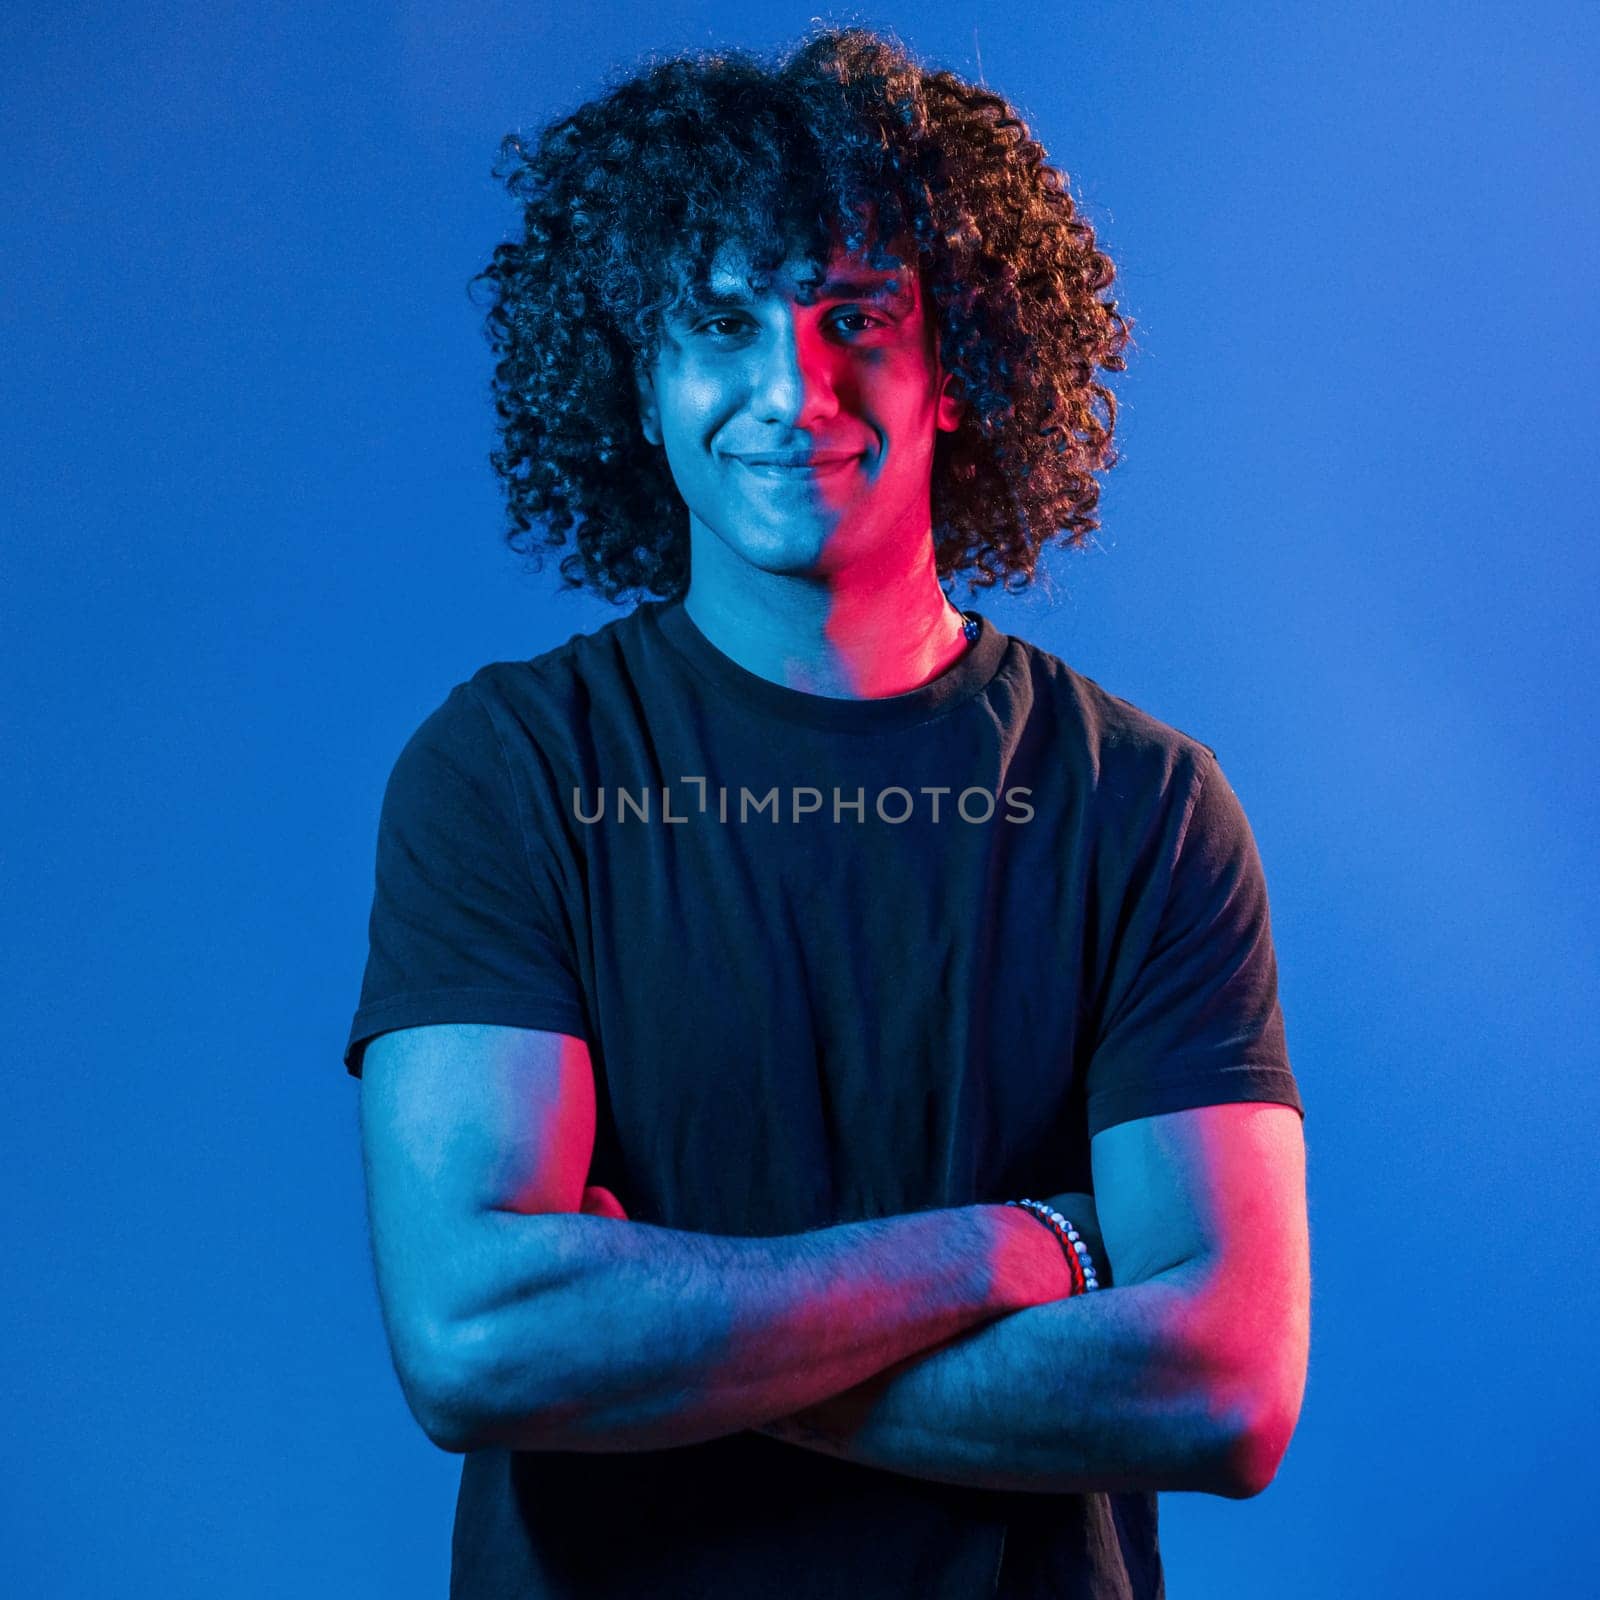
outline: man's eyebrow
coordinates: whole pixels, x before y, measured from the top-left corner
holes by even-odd
[[[811,297],[827,299],[850,298],[909,307],[911,294],[903,276],[891,280],[831,279],[819,286],[801,285],[802,289]],[[753,299],[747,287],[742,285],[732,289],[707,288],[688,295],[689,303],[697,309],[749,307]]]
[[[813,291],[821,298],[858,298],[883,301],[910,301],[911,294],[903,274],[890,279],[831,279]]]

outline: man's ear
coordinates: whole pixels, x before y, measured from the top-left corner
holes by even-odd
[[[662,442],[658,411],[652,383],[648,374],[641,365],[635,365],[635,380],[642,432],[650,444],[659,447]]]
[[[929,335],[935,382],[937,386],[936,429],[940,431],[955,431],[959,425],[964,406],[962,381],[958,376],[948,373],[943,366],[939,345],[939,334],[937,328],[929,328]]]
[[[936,413],[936,427],[941,431],[955,431],[959,426],[964,407],[963,386],[960,378],[955,375],[943,375],[941,383]]]

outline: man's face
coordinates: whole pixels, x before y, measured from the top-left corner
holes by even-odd
[[[959,403],[943,395],[935,323],[927,313],[917,272],[906,267],[875,271],[836,249],[825,270],[797,257],[785,262],[758,294],[748,285],[749,254],[735,242],[719,249],[710,272],[711,302],[682,309],[665,323],[659,358],[640,382],[641,419],[648,438],[664,445],[674,480],[694,520],[747,562],[771,572],[822,573],[880,556],[893,560],[899,545],[926,542],[930,529],[930,488],[935,432],[957,427]],[[784,464],[820,456],[810,467]]]

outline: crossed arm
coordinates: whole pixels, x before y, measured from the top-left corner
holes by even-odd
[[[831,1227],[800,1238],[728,1239],[642,1226],[595,1230],[584,1185],[593,1141],[592,1071],[582,1040],[510,1027],[438,1025],[385,1032],[367,1052],[360,1109],[375,1270],[396,1369],[416,1418],[441,1449],[659,1449],[757,1426],[778,1439],[882,1468],[952,1483],[1058,1492],[1189,1488],[1243,1498],[1271,1481],[1299,1415],[1309,1340],[1309,1273],[1301,1128],[1293,1108],[1266,1102],[1213,1106],[1114,1124],[1091,1141],[1096,1217],[1074,1199],[1073,1219],[1098,1225],[1111,1288],[1062,1300],[1067,1272],[1043,1228],[985,1205]],[[618,1296],[636,1315],[609,1314]]]
[[[1097,1260],[1109,1260],[1113,1287],[1013,1313],[890,1369],[848,1391],[759,1430],[792,1443],[864,1464],[958,1484],[1052,1492],[1182,1487],[1181,1464],[1206,1459],[1202,1444],[1220,1425],[1238,1445],[1234,1478],[1186,1485],[1241,1498],[1260,1492],[1275,1475],[1299,1415],[1309,1352],[1309,1250],[1302,1123],[1292,1107],[1254,1102],[1201,1108],[1117,1124],[1097,1135],[1091,1146],[1097,1206],[1075,1195],[1069,1214],[1082,1223]]]

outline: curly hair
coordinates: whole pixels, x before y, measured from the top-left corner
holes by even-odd
[[[970,588],[1027,588],[1048,540],[1080,548],[1098,526],[1096,471],[1114,466],[1115,398],[1094,373],[1125,370],[1131,322],[1103,294],[1116,272],[1068,193],[1068,181],[1005,98],[945,71],[927,71],[898,40],[862,28],[820,28],[769,63],[743,49],[693,51],[658,60],[544,129],[531,144],[515,132],[504,136],[492,174],[523,202],[521,239],[501,243],[469,285],[494,284],[484,332],[498,357],[492,385],[500,444],[489,457],[507,492],[510,544],[542,522],[544,547],[575,546],[560,562],[564,590],[592,587],[614,603],[641,592],[676,600],[689,585],[689,520],[663,450],[642,435],[635,378],[656,360],[665,317],[706,288],[712,258],[726,240],[746,244],[756,273],[770,272],[793,253],[826,263],[833,236],[880,271],[902,264],[884,241],[908,240],[937,322],[940,358],[964,402],[959,428],[936,437],[931,493],[935,563],[941,582],[967,571]]]

